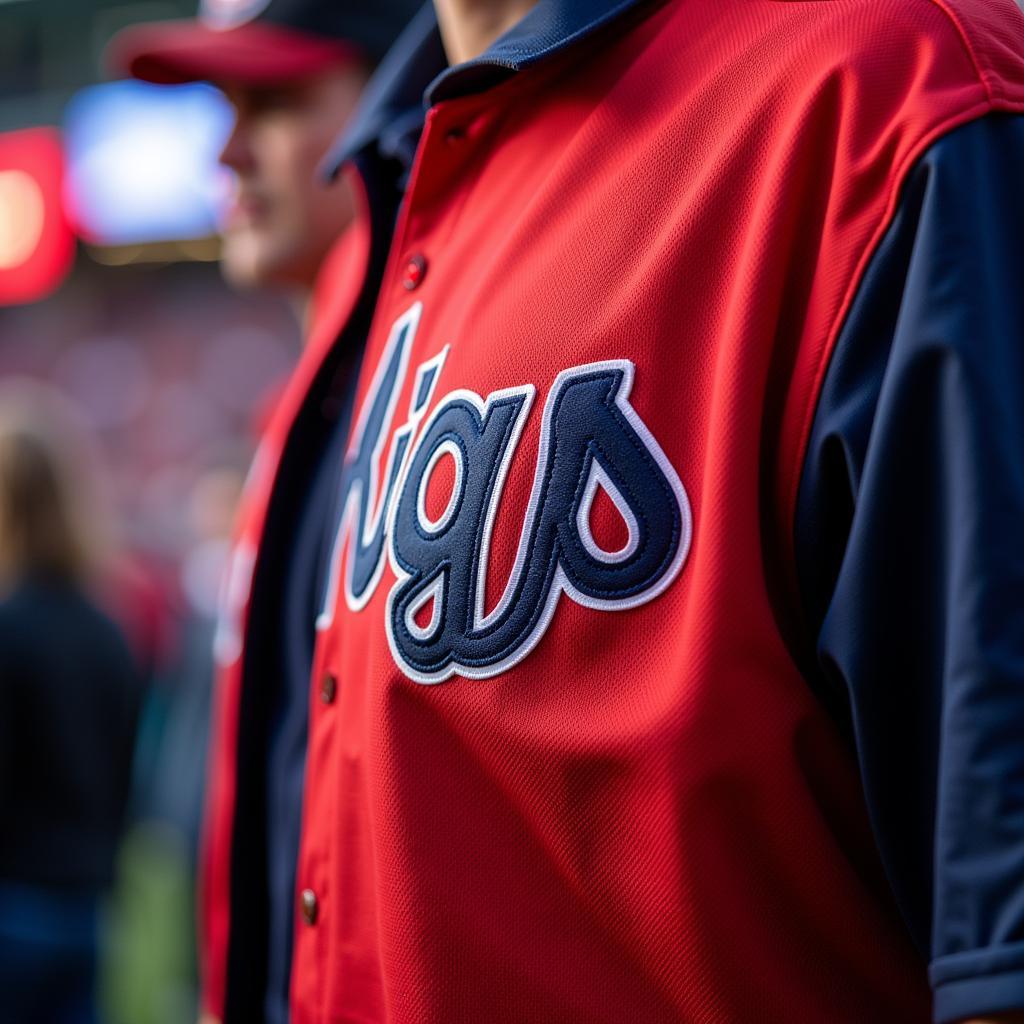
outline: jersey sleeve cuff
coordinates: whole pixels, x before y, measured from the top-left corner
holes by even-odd
[[[935,959],[928,970],[934,993],[934,1024],[952,1024],[993,1013],[1024,1010],[1024,942],[951,955]]]

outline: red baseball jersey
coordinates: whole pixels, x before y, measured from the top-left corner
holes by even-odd
[[[673,0],[641,6],[480,91],[435,88],[381,279],[375,283],[314,660],[292,975],[293,1024],[683,1021],[702,1024],[911,1022],[929,1019],[928,982],[881,872],[854,762],[789,649],[792,534],[799,471],[827,358],[871,255],[890,222],[907,170],[935,138],[993,110],[1024,111],[1024,21],[1012,0],[873,0],[809,3],[756,0]],[[247,864],[236,799],[248,762],[244,723],[249,586],[279,542],[273,509],[300,445],[302,419],[321,398],[375,258],[368,212],[331,263],[325,312],[253,470],[219,642],[221,676],[205,862],[206,1006],[222,1014],[234,962],[232,876]]]

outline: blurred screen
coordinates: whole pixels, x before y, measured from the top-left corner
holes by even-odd
[[[206,85],[156,86],[134,80],[92,86],[77,93],[66,107],[64,126],[67,166],[65,202],[69,218],[83,238],[96,245],[129,245],[206,237],[214,233],[230,188],[230,175],[216,160],[232,126],[232,110],[218,91]]]

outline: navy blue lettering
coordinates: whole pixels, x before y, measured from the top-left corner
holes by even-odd
[[[536,480],[515,566],[498,606],[486,614],[482,606],[489,544],[489,514],[499,499],[505,461],[513,456],[525,397],[493,399],[482,417],[476,404],[461,398],[442,405],[417,448],[397,503],[391,544],[399,578],[389,599],[388,634],[396,659],[415,680],[437,682],[458,671],[471,676],[495,675],[524,657],[541,640],[561,592],[591,608],[623,608],[646,602],[666,588],[680,568],[689,542],[689,506],[677,476],[627,400],[634,367],[624,360],[579,368],[559,374],[544,410]],[[462,490],[454,513],[437,533],[424,528],[417,502],[423,477],[437,448],[444,443],[456,446],[463,459]],[[604,552],[589,533],[589,508],[598,487],[605,487],[627,524],[630,540],[620,552]],[[428,599],[437,603],[428,631],[416,626],[413,617]]]

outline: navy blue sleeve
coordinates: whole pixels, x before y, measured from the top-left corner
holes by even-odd
[[[816,641],[816,685],[839,704],[858,756],[869,813],[897,902],[930,969],[937,1023],[1024,1008],[1024,116],[992,115],[957,129],[934,144],[909,176],[895,220],[869,266],[826,375],[803,472],[796,523],[797,563],[805,615]]]

